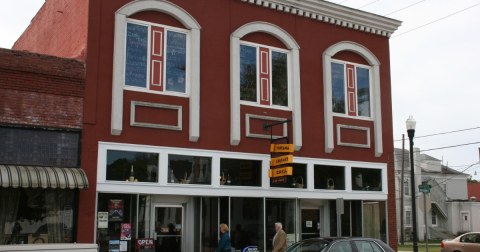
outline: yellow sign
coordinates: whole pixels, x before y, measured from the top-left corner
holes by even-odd
[[[294,145],[292,144],[271,144],[271,152],[294,152]]]
[[[269,172],[269,176],[270,178],[274,177],[278,177],[283,176],[292,175],[293,169],[292,167],[281,167],[283,168],[270,169]]]
[[[271,161],[271,166],[276,166],[284,164],[288,164],[293,162],[293,155],[284,155],[286,156],[281,156],[277,158],[272,158]]]

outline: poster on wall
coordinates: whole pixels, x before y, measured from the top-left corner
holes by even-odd
[[[121,223],[121,233],[120,240],[131,240],[131,223]]]
[[[120,252],[120,241],[118,240],[110,240],[109,243],[109,252]]]
[[[108,221],[112,222],[119,221],[123,221],[124,217],[124,204],[123,199],[110,199],[108,205]]]
[[[108,228],[108,212],[98,212],[98,228],[102,229],[103,228]]]
[[[120,251],[128,251],[128,242],[126,241],[120,241]]]

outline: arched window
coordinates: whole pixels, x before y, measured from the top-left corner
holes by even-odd
[[[375,156],[379,157],[383,154],[380,91],[380,76],[379,69],[380,63],[373,53],[363,46],[354,42],[344,41],[331,46],[323,53],[324,99],[325,135],[325,148],[326,153],[331,153],[334,148],[334,135],[333,116],[344,116],[354,118],[365,118],[374,122]],[[342,51],[347,51],[355,53],[361,56],[367,61],[368,65],[364,65],[332,59],[335,54]]]
[[[299,58],[299,47],[295,40],[284,30],[277,26],[266,22],[253,22],[244,25],[232,33],[230,41],[231,59],[230,70],[231,82],[231,145],[238,145],[241,138],[240,134],[241,130],[240,109],[240,104],[247,104],[255,106],[266,106],[272,108],[292,111],[293,137],[293,142],[295,150],[300,150],[302,145],[301,122],[300,87]],[[241,41],[241,38],[248,34],[258,32],[266,33],[275,37],[281,41],[287,48],[287,50],[259,44]]]
[[[189,116],[189,129],[190,141],[197,141],[199,137],[200,85],[200,24],[187,12],[173,3],[166,1],[159,1],[147,0],[145,1],[135,1],[127,4],[115,12],[115,22],[112,111],[111,135],[120,135],[122,131],[123,109],[123,89],[137,91],[184,96],[190,98]],[[157,11],[170,15],[182,23],[185,29],[181,29],[153,23],[137,21],[128,19],[129,16],[143,11]]]

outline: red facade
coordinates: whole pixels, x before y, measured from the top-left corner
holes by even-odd
[[[83,127],[82,156],[81,164],[91,182],[89,188],[80,192],[78,242],[94,243],[97,189],[96,185],[99,154],[99,142],[168,147],[240,153],[270,154],[269,139],[247,137],[246,114],[291,119],[294,115],[293,109],[279,109],[273,106],[259,106],[240,103],[240,140],[238,145],[231,144],[231,105],[231,36],[240,27],[253,22],[264,22],[277,26],[289,34],[299,46],[299,83],[290,83],[290,87],[300,84],[301,126],[301,146],[294,153],[294,157],[384,164],[387,168],[388,202],[388,231],[389,245],[395,249],[397,241],[394,202],[393,151],[392,107],[390,73],[389,39],[383,30],[366,32],[363,27],[337,19],[333,22],[311,18],[308,7],[298,6],[293,15],[293,8],[288,12],[272,4],[264,8],[262,1],[210,0],[195,1],[183,0],[170,0],[173,4],[184,10],[200,25],[199,136],[198,141],[191,141],[190,136],[192,97],[167,95],[151,92],[140,92],[130,89],[123,89],[121,134],[112,134],[112,93],[114,78],[115,13],[133,1],[127,0],[89,1],[87,18],[84,1],[76,1],[65,7],[63,14],[57,14],[52,8],[62,1],[48,1],[13,48],[37,51],[74,58],[81,53],[85,44],[87,57]],[[356,96],[352,97],[352,111],[344,116],[333,115],[333,150],[328,152],[325,146],[326,138],[324,72],[323,54],[332,46],[342,42],[353,42],[369,51],[379,62],[379,88],[375,90],[381,115],[375,115],[366,120],[357,117]],[[183,108],[181,116],[182,130],[173,130],[131,126],[131,107],[132,101],[179,106]],[[145,123],[173,125],[178,121],[177,113],[169,109],[146,107],[137,107],[134,120]],[[189,30],[181,21],[166,11],[144,10],[126,17],[131,20],[136,20]],[[262,32],[253,32],[241,37],[241,41],[288,50],[292,50],[276,36]],[[51,25],[48,19],[59,20],[56,15],[63,15],[61,29],[78,32],[64,41],[51,42],[44,36],[35,36],[40,33],[57,29],[57,24]],[[152,84],[159,83],[162,87],[150,89],[163,91],[163,72],[154,70],[155,66],[164,60],[159,54],[163,45],[152,43],[151,50],[155,55],[151,57]],[[369,61],[357,52],[349,50],[340,50],[331,59],[369,66]],[[249,131],[253,134],[266,134],[262,130],[262,124],[276,122],[268,119],[249,118]],[[163,28],[155,28],[151,38],[164,38]],[[378,23],[387,22],[387,18],[375,17]],[[69,92],[60,86],[53,92]],[[344,92],[355,91],[355,82],[351,86]],[[274,135],[283,133],[280,128],[274,128]],[[337,132],[337,124],[355,127],[340,128]],[[268,74],[261,74],[260,78],[270,78]],[[337,143],[338,132],[343,133]],[[352,70],[353,65],[347,65],[347,70]],[[288,128],[289,135],[296,129]],[[355,79],[355,73],[346,76]],[[364,145],[359,148],[348,144]],[[88,19],[88,29],[83,26]],[[268,91],[268,85],[260,87]],[[349,143],[340,146],[338,142]],[[371,113],[376,109],[372,104]],[[372,67],[370,78],[374,75]],[[44,49],[47,43],[49,50]],[[29,46],[37,43],[37,47]]]

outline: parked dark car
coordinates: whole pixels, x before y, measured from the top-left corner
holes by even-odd
[[[357,237],[332,237],[330,238],[315,238],[303,240],[289,246],[284,252],[396,252],[382,241],[377,239]]]
[[[443,240],[441,244],[441,252],[476,252],[480,251],[480,232],[471,232],[469,233],[463,234],[452,240]]]

